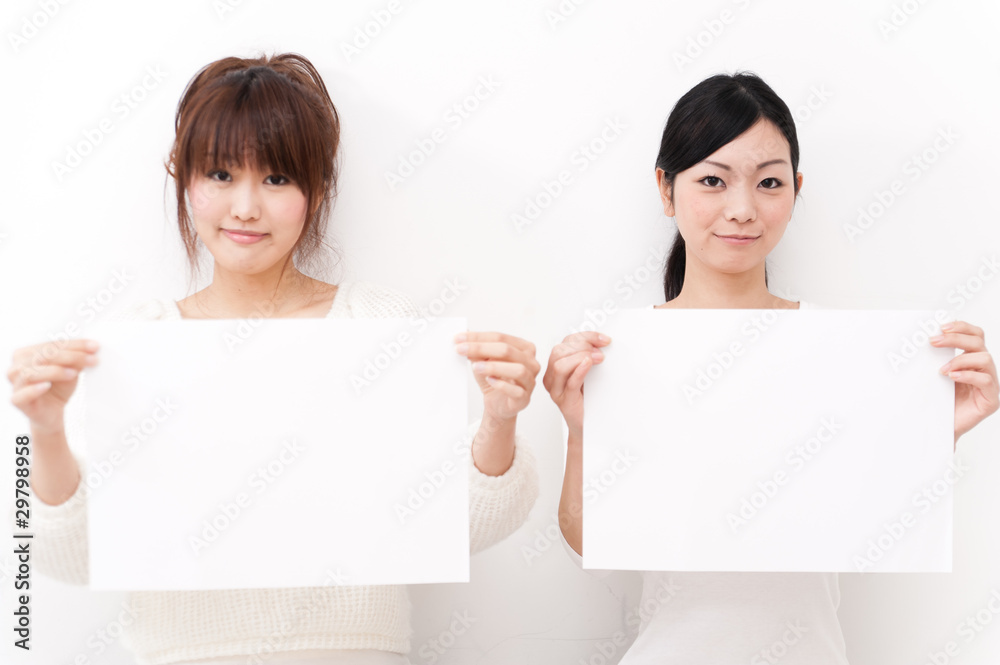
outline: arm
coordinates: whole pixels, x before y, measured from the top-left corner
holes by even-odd
[[[70,455],[70,464],[78,479],[73,493],[57,504],[51,504],[33,491],[35,498],[31,503],[31,525],[34,537],[33,560],[38,571],[52,578],[69,584],[86,585],[89,581],[89,559],[87,513],[87,493],[89,489],[82,479],[83,470],[87,467],[83,460]]]
[[[81,477],[77,460],[73,457],[68,444],[64,425],[60,416],[59,422],[51,427],[42,427],[31,422],[31,491],[42,503],[53,506],[66,502],[77,490]]]
[[[67,441],[67,429],[60,420],[58,427],[44,427],[31,422],[30,523],[34,543],[33,560],[38,571],[52,578],[69,584],[86,585],[89,580],[89,564],[87,514],[87,493],[89,489],[83,481],[86,465],[84,461],[72,453]],[[76,425],[75,413],[72,406],[68,408],[71,424]],[[72,434],[76,435],[76,427],[70,427]],[[77,390],[81,392],[85,384],[81,383]]]
[[[539,484],[536,457],[520,436],[504,428],[490,432],[490,422],[485,417],[480,422],[470,457],[469,470],[470,554],[482,551],[507,537],[524,524],[538,496]],[[510,448],[511,460],[501,474],[493,474],[481,470],[478,446],[486,446],[485,442],[478,439],[483,432],[500,449]]]
[[[513,461],[515,452],[515,439],[516,417],[504,420],[499,419],[485,412],[472,444],[472,456],[475,467],[484,474],[491,476],[499,476],[505,473],[510,467]]]
[[[574,555],[582,556],[582,511],[583,507],[582,486],[583,390],[585,377],[592,365],[603,361],[604,355],[601,349],[612,341],[607,336],[591,331],[571,334],[552,349],[543,383],[561,412],[565,421],[567,437],[567,451],[563,485],[559,508],[559,524],[562,535]]]
[[[483,394],[484,411],[471,446],[470,467],[470,550],[474,552],[484,549],[504,538],[523,524],[538,495],[538,476],[534,456],[515,434],[517,414],[527,406],[540,366],[535,360],[535,347],[525,340],[500,333],[466,332],[456,337],[456,352],[466,356],[473,362],[474,375]]]
[[[68,445],[66,419],[67,411],[72,425],[77,412],[68,406],[69,399],[78,389],[78,382],[85,367],[96,364],[96,346],[87,346],[87,340],[76,339],[23,347],[14,352],[8,378],[12,384],[11,401],[28,417],[31,435],[29,476],[30,508],[29,522],[35,544],[33,556],[38,571],[65,582],[85,585],[88,575],[86,509],[83,499],[85,492],[81,461],[74,457]]]
[[[567,437],[567,455],[563,485],[559,508],[560,539],[567,555],[576,566],[595,579],[606,579],[615,571],[608,569],[584,569],[582,553],[582,518],[583,508],[582,485],[582,436],[569,433],[564,423],[564,433]]]
[[[38,571],[54,579],[71,584],[86,585],[89,580],[89,559],[86,496],[87,488],[82,481],[85,465],[83,461],[73,456],[68,445],[65,430],[61,425],[57,430],[41,430],[32,425],[31,430],[32,437],[31,492],[35,498],[31,503],[31,522],[35,544],[34,560]]]
[[[582,556],[582,436],[572,434],[568,436],[565,471],[558,512],[560,529],[565,541],[575,553]]]

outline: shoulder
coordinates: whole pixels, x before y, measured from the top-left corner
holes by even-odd
[[[110,317],[110,320],[117,321],[167,320],[180,318],[176,305],[172,301],[162,298],[154,298],[136,302]]]
[[[419,312],[410,298],[401,292],[389,287],[365,281],[343,282],[339,287],[338,300],[343,299],[342,306],[347,308],[346,316],[377,318],[410,317],[418,316]]]

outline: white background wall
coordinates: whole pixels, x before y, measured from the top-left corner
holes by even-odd
[[[987,330],[987,342],[998,352],[1000,278],[982,265],[1000,254],[1000,220],[997,213],[998,4],[993,2],[890,0],[806,4],[799,2],[536,2],[472,3],[455,0],[398,1],[397,12],[353,58],[343,50],[389,1],[342,3],[208,0],[151,4],[107,0],[63,3],[11,0],[2,9],[3,216],[0,220],[0,351],[6,360],[14,348],[88,321],[85,309],[123,269],[133,278],[97,318],[148,296],[184,297],[187,281],[161,167],[172,138],[174,108],[184,86],[199,67],[219,57],[269,51],[300,51],[320,68],[343,121],[343,187],[330,230],[346,259],[328,279],[365,279],[398,288],[425,306],[455,277],[469,286],[447,313],[467,317],[473,330],[502,330],[534,341],[543,368],[551,348],[606,300],[629,307],[662,302],[657,255],[672,240],[673,224],[663,216],[654,184],[654,162],[664,121],[678,96],[710,74],[747,68],[763,76],[797,114],[804,187],[786,236],[769,260],[773,290],[836,308],[945,308]],[[414,664],[422,645],[447,628],[455,611],[478,619],[438,663],[617,663],[621,648],[605,661],[599,651],[638,601],[638,575],[623,572],[601,582],[577,570],[557,544],[529,562],[524,555],[554,523],[564,459],[559,415],[539,379],[532,403],[518,423],[540,460],[542,494],[526,525],[506,542],[473,558],[471,584],[413,587]],[[953,574],[842,576],[842,620],[853,665],[921,663],[951,640],[960,645],[956,663],[993,663],[1000,652],[1000,618],[967,642],[955,627],[984,608],[999,584],[1000,418],[994,417],[960,440],[958,456],[974,468],[956,487]],[[100,654],[92,638],[118,618],[121,595],[91,592],[36,577],[33,598],[33,652],[14,650],[9,628],[0,651],[3,662],[120,664],[131,660],[116,641]],[[3,382],[0,475],[11,488],[14,437],[28,428]],[[390,190],[383,176],[439,126],[448,136],[402,185]],[[512,217],[564,168],[573,181],[532,224],[517,232]],[[898,179],[903,191],[863,234],[849,241],[845,229]],[[70,172],[58,178],[53,169],[107,118],[112,128]],[[481,76],[499,84],[457,128],[444,115],[474,92]],[[624,128],[584,170],[577,151],[597,137],[610,119]],[[5,627],[12,623],[12,547],[2,546],[0,582]],[[958,137],[942,152],[932,147],[940,131]],[[141,90],[149,69],[162,71],[161,80]],[[621,288],[626,274],[643,283],[637,291]],[[977,290],[970,300],[956,295],[959,285]],[[914,167],[927,150],[925,169]]]

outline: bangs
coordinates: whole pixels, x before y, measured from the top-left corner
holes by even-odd
[[[661,156],[665,146],[678,145],[670,161],[683,166],[678,172],[700,162],[741,135],[762,120],[770,121],[781,131],[789,148],[793,174],[797,168],[799,156],[796,129],[787,105],[768,88],[762,91],[741,80],[735,83],[727,75],[717,75],[707,79],[687,92],[678,102],[671,113],[661,146]]]
[[[694,106],[686,117],[679,117],[676,126],[682,127],[692,140],[688,143],[689,149],[683,161],[693,164],[698,163],[751,128],[763,115],[760,107],[753,98],[741,91],[728,91],[716,98]]]
[[[322,154],[306,140],[316,124],[314,113],[304,103],[290,81],[266,68],[256,67],[222,77],[205,94],[197,108],[191,109],[188,126],[180,145],[188,173],[205,173],[214,168],[255,167],[263,172],[282,174],[293,180],[304,193],[315,191],[318,182],[311,182],[316,163],[323,160]]]

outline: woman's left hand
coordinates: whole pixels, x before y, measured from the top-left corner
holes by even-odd
[[[456,336],[456,352],[466,356],[473,364],[473,373],[484,396],[484,413],[498,420],[506,420],[514,417],[528,405],[540,366],[535,359],[535,346],[524,339],[496,332],[465,332]]]
[[[955,441],[992,413],[996,412],[999,406],[997,369],[990,354],[986,349],[983,329],[962,321],[956,321],[942,325],[943,335],[930,339],[933,346],[959,348],[964,351],[942,367],[941,372],[951,377],[955,382]]]

